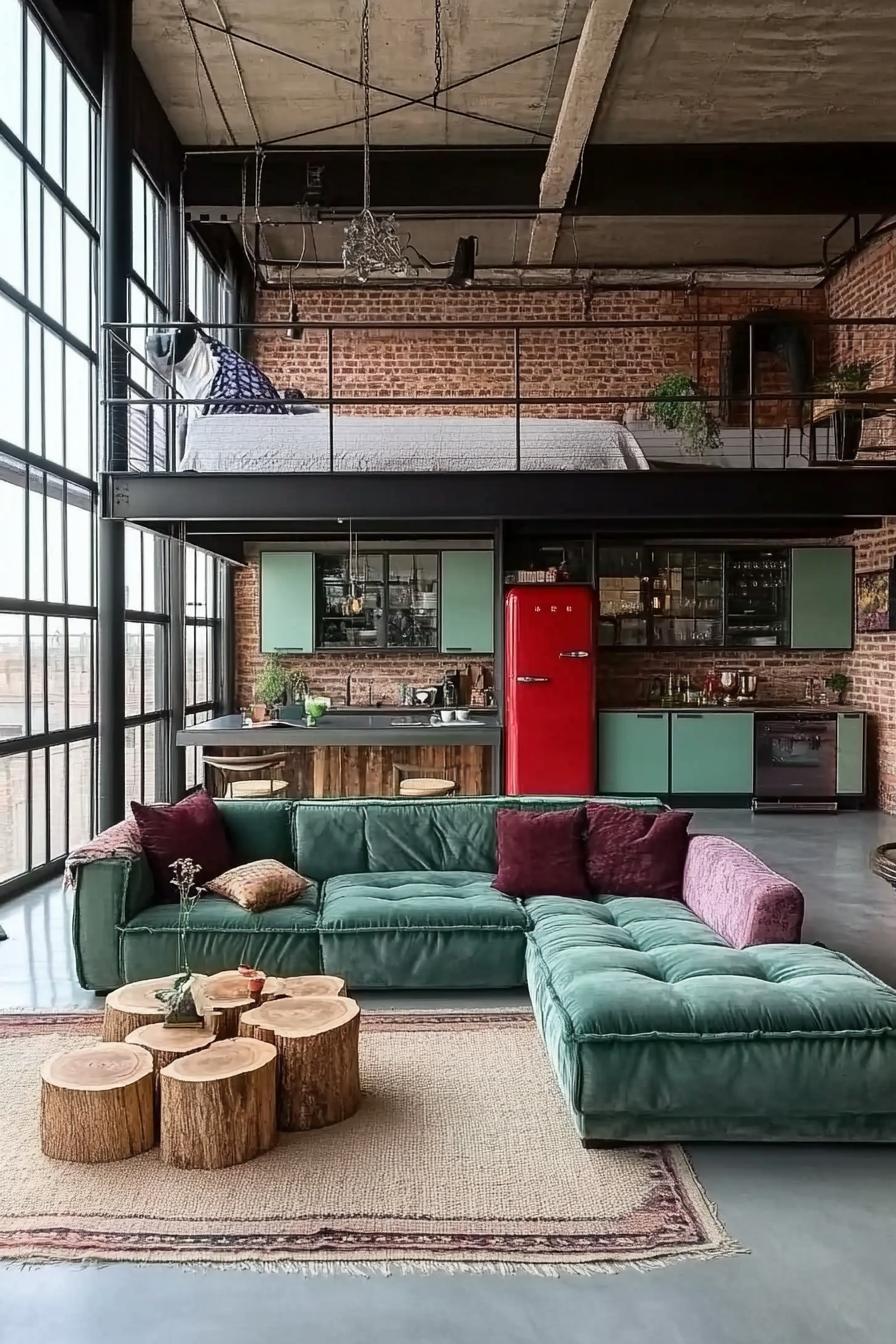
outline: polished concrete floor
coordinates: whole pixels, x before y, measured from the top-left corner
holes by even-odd
[[[892,1250],[896,1225],[896,1148],[703,1144],[689,1150],[700,1177],[732,1236],[751,1253],[718,1260],[595,1277],[401,1276],[367,1279],[344,1276],[310,1278],[229,1271],[187,1273],[163,1266],[0,1268],[0,1339],[47,1338],[65,1344],[127,1340],[129,1344],[152,1344],[174,1328],[195,1344],[274,1335],[288,1344],[305,1338],[423,1344],[558,1340],[572,1344],[662,1340],[664,1344],[881,1344],[896,1337],[896,1286]],[[805,937],[844,951],[896,986],[896,893],[868,871],[868,853],[874,844],[896,840],[896,818],[869,813],[828,816],[752,816],[746,812],[702,811],[694,827],[734,835],[802,886],[808,899]],[[0,945],[0,1010],[93,1008],[97,1000],[77,987],[68,940],[68,906],[55,885],[0,906],[0,919],[10,938]],[[519,1002],[514,996],[445,996],[430,1000],[368,997],[379,1008]]]

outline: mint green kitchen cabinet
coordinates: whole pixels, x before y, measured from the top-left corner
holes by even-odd
[[[791,549],[790,647],[794,649],[851,649],[853,644],[854,555],[852,546],[832,547],[799,547]]]
[[[289,652],[310,653],[314,651],[314,554],[309,551],[272,551],[260,553],[260,648],[263,653]]]
[[[836,788],[838,795],[848,795],[863,796],[865,791],[865,715],[857,712],[842,712],[837,714],[836,773]]]
[[[734,711],[713,712],[682,711],[671,714],[671,784],[673,793],[692,794],[751,794],[753,790],[753,713]]]
[[[441,557],[440,612],[440,646],[443,653],[492,653],[494,649],[495,596],[494,581],[494,555],[492,550],[445,550]]]
[[[669,793],[669,714],[657,711],[631,712],[607,712],[599,713],[598,732],[598,791],[602,794],[621,794],[631,796],[662,794]]]

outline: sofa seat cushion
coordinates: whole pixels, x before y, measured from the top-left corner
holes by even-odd
[[[381,989],[504,988],[524,984],[525,912],[517,901],[491,888],[492,873],[468,871],[410,871],[346,874],[329,880],[325,885],[319,923],[323,966],[328,973],[343,976],[352,989]]]
[[[315,974],[320,970],[317,930],[318,890],[312,886],[293,902],[258,914],[249,912],[229,899],[203,896],[191,915],[187,939],[187,956],[192,971],[212,973],[246,964],[257,966],[269,974],[286,975]],[[131,981],[173,973],[178,967],[177,905],[157,904],[142,911],[121,928],[121,968],[123,981]]]
[[[527,967],[533,1003],[559,1082],[583,1131],[614,1137],[763,1137],[747,1123],[744,1134],[725,1132],[725,1116],[743,1127],[745,1116],[762,1125],[771,1116],[768,1137],[813,1137],[811,1117],[840,1117],[848,1129],[851,1116],[874,1114],[896,1118],[896,993],[840,954],[820,947],[784,944],[734,949],[683,907],[653,900],[612,898],[597,905],[559,900],[528,903],[531,922]],[[695,1118],[710,1123],[709,1130],[694,1125]],[[584,1116],[598,1117],[589,1131]]]

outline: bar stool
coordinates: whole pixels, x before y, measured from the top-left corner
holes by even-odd
[[[274,777],[274,770],[285,765],[287,758],[285,752],[271,755],[231,757],[204,757],[203,765],[220,773],[224,787],[223,797],[228,799],[249,800],[272,798],[286,793],[289,788],[288,780]],[[266,770],[269,777],[260,779],[234,779],[227,776],[253,773]]]
[[[408,763],[394,763],[393,768],[393,796],[412,799],[439,798],[450,796],[456,792],[456,782],[449,778],[437,778],[426,775],[422,768]]]

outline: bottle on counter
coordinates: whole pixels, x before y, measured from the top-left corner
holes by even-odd
[[[454,708],[457,704],[457,673],[450,673],[446,672],[443,679],[442,688],[442,706],[446,708]]]

